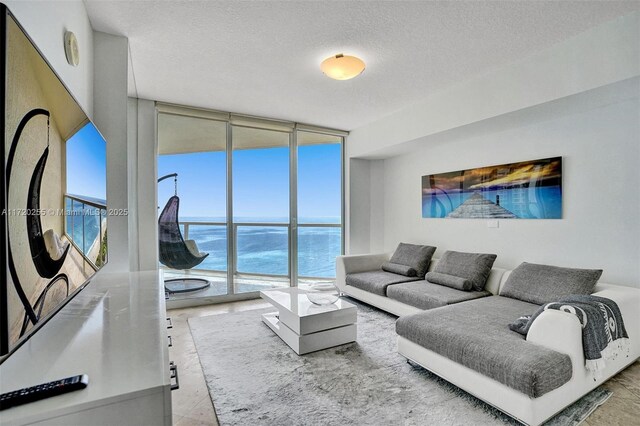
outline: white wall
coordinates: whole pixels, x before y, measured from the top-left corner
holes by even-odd
[[[525,261],[567,266],[605,269],[602,281],[640,287],[640,170],[640,101],[637,96],[638,83],[635,79],[636,96],[575,114],[560,114],[555,118],[543,121],[535,120],[533,114],[520,114],[517,125],[478,134],[427,141],[411,153],[384,160],[384,250],[393,250],[399,241],[416,242],[438,246],[439,255],[448,249],[465,251],[498,253],[496,266],[510,269]],[[488,228],[485,220],[459,219],[422,219],[421,214],[421,175],[554,156],[563,156],[563,220],[500,220],[498,229]]]
[[[370,226],[370,235],[369,240],[372,251],[383,251],[385,244],[385,233],[383,232],[385,224],[385,196],[386,192],[385,171],[385,163],[381,160],[372,160],[370,166],[370,181],[371,185],[370,192],[370,198],[371,208],[369,220]]]
[[[138,178],[138,169],[132,166],[128,171],[128,179],[129,183],[128,192],[128,204],[130,212],[128,217],[129,265],[132,271],[139,270],[139,258],[138,254],[139,250],[138,243],[138,220],[137,204],[138,192],[136,183]],[[127,98],[127,161],[129,165],[133,165],[137,163],[138,117],[138,99],[134,98]]]
[[[112,271],[127,271],[131,269],[129,253],[129,216],[119,213],[129,209],[129,173],[131,169],[128,146],[128,99],[127,95],[128,67],[128,38],[98,32],[94,32],[94,62],[95,66],[94,87],[94,122],[107,142],[107,209],[119,212],[108,217],[108,263],[105,269]],[[135,211],[128,213],[134,215]]]
[[[90,118],[93,117],[93,32],[83,1],[26,1],[8,0],[4,2],[24,28]],[[63,39],[66,30],[74,32],[78,40],[80,52],[80,62],[78,66],[74,67],[68,64],[65,57]]]
[[[440,253],[447,249],[498,253],[497,266],[512,268],[525,261],[604,269],[603,280],[640,287],[640,110],[640,14],[636,12],[606,23],[549,48],[475,78],[430,95],[423,100],[389,116],[351,131],[347,143],[347,253],[392,251],[400,240],[437,245]],[[563,220],[501,220],[498,228],[488,228],[484,220],[422,219],[421,214],[421,175],[560,155],[564,157]]]
[[[130,158],[135,165],[130,171],[130,208],[132,212],[129,230],[130,254],[132,270],[153,270],[158,268],[158,228],[156,219],[158,214],[157,185],[157,156],[156,115],[155,102],[143,99],[129,98],[129,126],[130,130],[129,141]]]
[[[384,247],[384,160],[367,160],[354,158],[349,160],[348,168],[349,174],[347,179],[348,183],[345,196],[347,200],[346,227],[348,234],[346,240],[346,253],[353,254],[368,253],[372,251],[382,251]]]
[[[348,160],[346,170],[348,170],[348,175],[344,177],[346,181],[345,190],[346,209],[345,213],[346,221],[345,226],[347,235],[345,248],[345,252],[349,254],[360,254],[370,252],[371,248],[370,240],[371,192],[371,181],[370,177],[371,161],[355,158]]]

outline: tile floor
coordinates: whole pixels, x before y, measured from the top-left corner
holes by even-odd
[[[172,392],[173,418],[173,425],[178,426],[214,426],[218,424],[188,324],[188,318],[263,308],[271,306],[260,299],[254,300],[170,310],[168,314],[172,319],[173,327],[170,331],[174,345],[170,350],[170,356],[179,366],[180,389]],[[608,381],[604,386],[613,391],[612,397],[592,414],[583,425],[588,426],[623,426],[640,425],[640,361],[636,361],[634,364]]]
[[[172,396],[173,424],[177,426],[214,426],[218,424],[213,407],[204,378],[199,359],[191,333],[187,322],[188,318],[233,312],[254,309],[266,308],[272,305],[259,299],[254,300],[169,310],[168,315],[172,320],[173,328],[168,331],[172,338],[173,345],[170,349],[170,359],[176,362],[179,372],[180,389],[173,391]]]

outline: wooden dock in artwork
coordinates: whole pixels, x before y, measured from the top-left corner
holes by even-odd
[[[517,216],[508,210],[483,197],[480,192],[476,192],[463,203],[446,216],[449,218],[489,218],[493,219],[504,218],[517,218]]]

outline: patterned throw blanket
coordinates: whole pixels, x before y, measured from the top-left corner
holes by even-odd
[[[628,337],[620,310],[615,302],[609,299],[591,295],[572,295],[542,306],[532,315],[524,316],[509,325],[510,329],[526,336],[532,324],[539,315],[546,310],[553,309],[575,314],[582,326],[582,335],[583,347],[587,370],[593,373],[595,378],[599,377],[599,372],[604,369],[606,360],[613,360],[625,352],[629,354]]]

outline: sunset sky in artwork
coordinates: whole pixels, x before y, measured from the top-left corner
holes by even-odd
[[[478,168],[423,176],[422,181],[423,194],[429,194],[433,192],[455,192],[481,190],[499,187],[504,188],[516,187],[528,183],[533,186],[559,185],[561,177],[561,157],[551,158]]]

